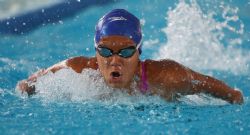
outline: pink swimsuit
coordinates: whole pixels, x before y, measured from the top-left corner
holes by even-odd
[[[148,87],[147,80],[146,71],[145,62],[140,63],[142,64],[142,72],[140,86],[140,90],[142,93],[146,93],[148,91]]]

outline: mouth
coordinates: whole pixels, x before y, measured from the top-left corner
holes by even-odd
[[[123,74],[121,72],[117,71],[114,71],[110,73],[110,78],[108,82],[109,83],[111,87],[118,88],[119,88],[123,87],[124,79]]]
[[[120,72],[116,71],[112,72],[111,73],[112,78],[117,78],[121,77],[122,74]]]

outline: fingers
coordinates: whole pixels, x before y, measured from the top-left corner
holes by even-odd
[[[17,85],[17,88],[22,91],[22,93],[26,91],[28,88],[28,82],[25,80],[21,80],[23,81],[19,81]]]
[[[36,93],[35,90],[35,85],[30,85],[28,81],[27,83],[27,80],[21,80],[23,81],[19,81],[17,85],[17,89],[21,91],[22,94],[26,92],[29,96],[35,94]]]
[[[243,104],[244,101],[242,93],[239,91],[235,90],[232,95],[232,103],[235,104]]]

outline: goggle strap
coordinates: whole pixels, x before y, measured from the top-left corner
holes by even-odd
[[[137,50],[141,47],[142,41],[141,39],[139,43],[136,47]]]

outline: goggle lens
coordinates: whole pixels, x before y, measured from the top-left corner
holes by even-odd
[[[98,46],[96,49],[101,56],[105,57],[109,57],[115,54],[119,55],[120,57],[127,58],[132,57],[136,51],[136,47],[132,46],[119,50],[117,53],[113,52],[114,51],[110,49],[105,47]]]

